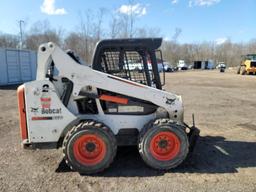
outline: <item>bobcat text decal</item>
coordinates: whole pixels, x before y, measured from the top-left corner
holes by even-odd
[[[52,109],[48,108],[50,109],[42,108],[41,113],[44,114],[61,114],[61,108],[56,109]]]

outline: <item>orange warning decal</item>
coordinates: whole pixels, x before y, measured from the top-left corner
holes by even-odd
[[[112,96],[103,94],[98,98],[101,100],[112,102],[122,104],[128,104],[128,100],[129,99],[116,96]]]

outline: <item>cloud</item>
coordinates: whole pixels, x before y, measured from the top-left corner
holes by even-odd
[[[55,0],[44,0],[43,4],[41,6],[41,8],[40,6],[42,12],[47,14],[50,15],[62,15],[67,14],[66,10],[63,8],[55,8]]]
[[[191,0],[189,2],[189,7],[192,7],[193,5],[193,1]]]
[[[171,0],[172,5],[173,4],[177,4],[179,0]]]
[[[142,5],[138,3],[137,4],[131,5],[122,5],[120,8],[119,7],[117,11],[120,13],[128,15],[134,14],[132,15],[141,16],[146,15],[147,11],[146,8],[147,7]]]
[[[198,6],[208,6],[206,7],[211,6],[220,2],[222,0],[189,0],[189,7]]]
[[[215,43],[218,45],[220,45],[224,43],[229,39],[225,37],[221,38],[219,38],[215,40]]]
[[[164,41],[170,41],[172,39],[170,37],[166,36],[165,38],[164,36]]]

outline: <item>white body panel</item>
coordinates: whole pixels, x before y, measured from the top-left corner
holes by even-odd
[[[29,139],[29,143],[48,142],[54,142],[58,141],[65,127],[71,122],[77,118],[63,105],[56,92],[53,84],[47,80],[43,80],[41,81],[33,81],[25,84],[25,92],[26,106],[27,122]],[[47,93],[42,92],[44,84],[50,85]]]

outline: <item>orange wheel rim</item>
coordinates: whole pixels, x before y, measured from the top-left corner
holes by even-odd
[[[80,137],[76,140],[73,146],[74,156],[76,160],[82,164],[90,166],[95,165],[101,162],[104,158],[106,154],[106,145],[102,138],[94,134],[88,134]]]
[[[150,142],[150,152],[155,159],[162,161],[167,161],[171,160],[177,156],[180,150],[180,146],[181,144],[179,139],[175,134],[171,132],[165,131],[166,132],[161,132],[155,135]]]

